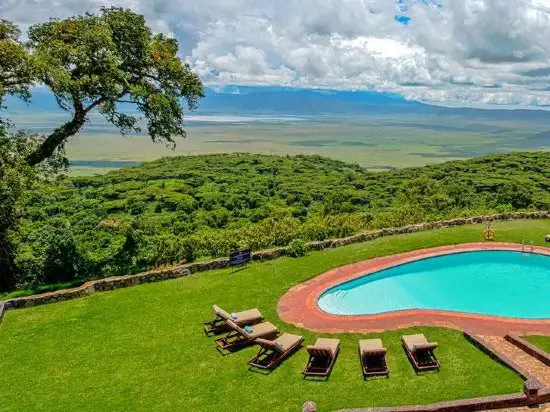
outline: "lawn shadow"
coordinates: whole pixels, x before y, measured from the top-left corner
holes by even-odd
[[[363,381],[364,383],[368,383],[369,381],[386,380],[390,378],[389,373],[385,375],[375,375],[367,376],[363,375]]]
[[[231,275],[236,274],[249,268],[246,266],[242,266],[237,268],[232,268],[229,274]]]
[[[243,346],[239,346],[230,348],[222,349],[220,346],[216,345],[216,349],[222,356],[226,356],[231,354],[236,353],[246,348],[248,347],[244,345]]]
[[[270,375],[274,370],[275,369],[264,369],[255,367],[251,365],[249,365],[248,368],[249,372],[251,372],[266,376]]]
[[[330,375],[326,376],[312,376],[304,375],[303,374],[302,379],[311,382],[325,382],[329,380]]]

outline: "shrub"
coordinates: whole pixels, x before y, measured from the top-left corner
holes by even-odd
[[[533,202],[533,188],[531,184],[521,184],[517,182],[508,182],[501,187],[498,191],[497,198],[499,204],[510,204],[513,208],[520,209],[529,207]]]
[[[64,282],[76,279],[80,275],[84,275],[86,263],[84,258],[79,251],[71,229],[58,221],[56,226],[45,226],[31,235],[33,242],[22,245],[17,251],[16,262],[21,273],[20,284],[29,287],[34,287],[46,283]]]
[[[308,251],[308,247],[306,242],[301,239],[296,239],[291,242],[286,251],[286,254],[291,257],[299,257],[304,256],[306,255]]]
[[[195,245],[192,239],[186,238],[181,241],[180,245],[181,251],[181,255],[185,260],[188,263],[193,262],[196,258],[196,254]]]
[[[174,264],[182,260],[184,254],[176,236],[166,235],[158,235],[149,240],[144,246],[139,257],[139,261],[146,263],[151,266],[160,266]]]

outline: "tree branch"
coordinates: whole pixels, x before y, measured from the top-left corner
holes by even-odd
[[[106,97],[102,97],[97,100],[89,105],[88,107],[84,109],[84,111],[86,114],[96,107],[108,100]]]
[[[34,166],[40,163],[44,160],[52,156],[57,148],[64,144],[69,137],[79,132],[86,120],[87,111],[84,109],[80,100],[77,96],[73,95],[74,109],[73,119],[56,129],[48,136],[36,150],[27,157],[26,161],[30,166]]]
[[[132,70],[129,68],[123,65],[122,64],[121,69],[127,71],[131,74],[138,77],[143,77],[147,78],[160,82],[160,78],[159,77],[149,73]]]
[[[86,114],[95,108],[103,103],[107,102],[111,98],[104,96],[92,103],[86,108],[84,110]],[[129,90],[125,89],[114,99],[118,99],[123,96],[127,94]],[[121,101],[117,100],[117,103]]]

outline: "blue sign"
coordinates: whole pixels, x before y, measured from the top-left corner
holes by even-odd
[[[251,251],[252,250],[248,249],[246,250],[238,251],[230,253],[230,261],[229,263],[231,267],[244,265],[245,264],[251,261]]]

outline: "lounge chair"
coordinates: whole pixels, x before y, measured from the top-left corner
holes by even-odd
[[[340,348],[340,343],[339,339],[318,338],[314,345],[310,345],[306,348],[309,354],[309,360],[303,372],[304,377],[309,376],[328,377],[332,370]]]
[[[389,373],[385,357],[386,351],[380,339],[359,340],[359,352],[364,378],[371,376],[387,376]]]
[[[259,338],[270,339],[275,338],[279,332],[278,328],[269,322],[265,322],[254,325],[248,325],[242,328],[231,320],[227,320],[227,323],[231,330],[226,336],[215,340],[215,342],[219,350],[224,351],[230,351],[240,347],[246,346],[254,343],[254,340]]]
[[[423,334],[417,334],[415,335],[407,335],[402,337],[402,343],[408,357],[417,371],[422,371],[439,369],[440,365],[433,352],[437,348],[438,344],[436,342],[430,343]]]
[[[257,355],[249,361],[249,366],[267,370],[271,370],[278,366],[283,360],[289,356],[296,350],[300,348],[304,338],[301,336],[285,333],[274,340],[268,340],[260,338],[256,339],[255,343],[261,347]]]
[[[262,321],[264,317],[258,309],[252,309],[231,314],[214,304],[212,308],[216,316],[212,321],[206,322],[204,324],[204,330],[207,335],[222,333],[231,330],[227,324],[227,320],[231,320],[240,326],[257,324]]]

